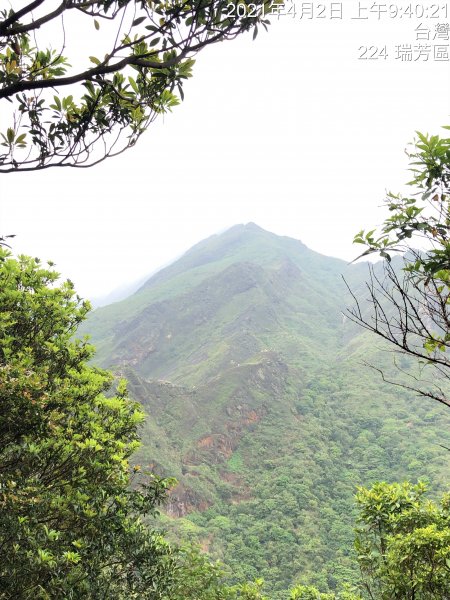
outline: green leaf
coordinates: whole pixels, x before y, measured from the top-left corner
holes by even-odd
[[[134,27],[142,23],[146,20],[146,17],[144,16],[143,16],[136,18],[132,23],[132,27]]]
[[[8,128],[6,138],[9,144],[13,144],[15,137],[15,132],[13,128]]]
[[[136,94],[137,96],[139,93],[139,89],[135,80],[130,76],[129,76],[128,80],[133,90]]]

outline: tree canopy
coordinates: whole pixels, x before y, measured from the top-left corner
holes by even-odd
[[[137,427],[144,417],[138,405],[128,399],[124,383],[119,384],[115,394],[104,395],[113,382],[110,374],[87,365],[93,348],[85,342],[72,339],[77,326],[88,310],[88,305],[77,297],[69,281],[56,286],[57,274],[37,260],[24,257],[14,260],[4,248],[0,253],[0,543],[2,555],[0,567],[0,598],[121,598],[124,592],[131,598],[162,598],[172,584],[173,560],[171,549],[163,537],[144,523],[144,517],[153,515],[170,482],[152,477],[133,489],[129,488],[130,480],[129,457],[139,444]]]
[[[426,498],[427,487],[422,481],[415,485],[407,482],[390,484],[378,481],[370,489],[359,487],[356,497],[359,514],[355,545],[362,578],[359,590],[345,589],[339,593],[322,593],[312,586],[298,586],[291,591],[290,600],[442,600],[449,597],[450,591],[450,499],[449,494],[444,494],[439,504]]]
[[[437,600],[448,598],[450,593],[450,531],[449,494],[445,494],[439,505],[425,498],[426,485],[420,482],[415,485],[409,483],[393,484],[377,483],[370,489],[360,488],[356,497],[360,515],[355,545],[361,570],[369,597],[378,600]]]
[[[134,145],[156,116],[171,110],[183,97],[183,82],[191,76],[196,53],[206,46],[222,41],[233,39],[241,33],[252,30],[255,37],[260,24],[267,28],[265,13],[269,11],[267,0],[255,0],[251,3],[241,0],[170,0],[62,0],[57,4],[44,0],[34,0],[18,7],[16,2],[0,11],[0,97],[3,114],[2,121],[7,127],[0,132],[0,172],[8,172],[41,169],[53,166],[91,166]]]

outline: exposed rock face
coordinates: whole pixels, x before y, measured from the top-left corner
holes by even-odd
[[[165,505],[164,510],[169,516],[178,518],[186,516],[189,513],[195,511],[202,511],[207,509],[211,505],[207,501],[203,499],[190,488],[186,488],[183,484],[178,484],[170,493],[168,503]]]
[[[250,365],[236,365],[230,369],[236,384],[228,386],[230,375],[216,377],[206,385],[191,390],[162,381],[144,380],[128,367],[121,372],[128,379],[131,395],[141,401],[149,415],[147,424],[157,435],[161,451],[156,453],[159,457],[159,461],[154,461],[155,449],[152,454],[152,461],[145,466],[161,475],[172,476],[174,472],[163,466],[170,455],[175,455],[179,471],[176,475],[181,483],[171,492],[169,502],[164,509],[170,516],[184,516],[193,511],[203,511],[211,505],[210,499],[197,493],[199,481],[204,481],[204,474],[200,468],[204,465],[220,467],[220,477],[227,486],[231,501],[236,503],[250,496],[243,478],[228,470],[228,462],[239,447],[243,436],[255,430],[267,415],[269,408],[267,404],[268,393],[277,403],[277,397],[283,393],[288,370],[274,353],[265,352],[260,355],[260,361]],[[218,397],[222,398],[222,407],[207,420],[203,418],[207,405],[211,409]],[[191,432],[201,428],[205,433],[196,437],[191,437]],[[172,425],[169,431],[165,424],[170,420]],[[183,438],[185,442],[182,449],[179,442]]]

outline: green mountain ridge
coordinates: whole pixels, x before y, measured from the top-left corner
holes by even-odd
[[[274,599],[296,581],[311,582],[333,590],[340,580],[353,581],[357,575],[352,548],[353,496],[357,485],[368,485],[376,480],[429,479],[436,490],[442,489],[449,474],[448,457],[438,445],[450,443],[447,413],[439,406],[412,398],[405,391],[383,384],[378,373],[360,365],[363,360],[379,365],[389,373],[393,370],[391,356],[381,351],[379,343],[341,314],[350,300],[342,275],[363,301],[368,266],[361,264],[353,265],[315,253],[296,240],[269,233],[252,223],[238,226],[197,244],[177,261],[153,276],[130,298],[95,311],[85,325],[99,351],[97,362],[127,377],[132,396],[141,402],[149,416],[142,430],[143,445],[135,460],[159,472],[179,479],[167,508],[166,526],[176,535],[187,535],[227,565],[234,581],[263,576]]]
[[[345,287],[340,278],[341,273],[347,266],[344,261],[325,257],[310,250],[299,241],[280,237],[265,231],[253,224],[233,227],[220,236],[213,236],[195,246],[176,262],[155,275],[129,299],[94,311],[85,330],[90,332],[97,347],[99,362],[107,366],[129,360],[144,376],[157,377],[175,376],[170,365],[189,362],[189,348],[185,348],[172,358],[168,355],[180,340],[185,345],[191,331],[195,330],[197,338],[205,330],[208,338],[212,330],[222,340],[230,337],[230,331],[241,331],[240,325],[247,319],[252,319],[251,331],[255,326],[261,336],[279,326],[275,322],[279,315],[285,316],[285,325],[292,329],[291,320],[302,321],[302,327],[320,331],[312,322],[328,320],[333,334],[337,323],[342,317],[334,296],[344,294]],[[201,345],[198,339],[192,344],[192,353],[201,352]],[[359,264],[352,272],[362,271]],[[244,307],[253,314],[246,316]],[[156,354],[154,343],[159,343]],[[285,303],[284,310],[277,305]]]

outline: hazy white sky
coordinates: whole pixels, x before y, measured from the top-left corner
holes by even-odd
[[[450,123],[450,61],[433,59],[434,46],[450,44],[442,37],[433,40],[436,24],[450,23],[450,5],[425,3],[412,6],[418,12],[410,19],[405,1],[391,6],[391,15],[370,12],[370,8],[390,5],[359,1],[367,20],[351,19],[358,14],[358,1],[345,0],[342,18],[330,18],[332,8],[336,17],[340,3],[313,4],[317,17],[300,19],[301,10],[309,10],[311,3],[295,3],[296,14],[273,19],[268,33],[262,31],[254,43],[249,37],[205,49],[197,58],[193,79],[185,85],[186,101],[149,129],[135,149],[88,170],[51,169],[43,172],[3,175],[0,180],[0,233],[15,233],[14,250],[54,260],[62,273],[73,280],[82,295],[99,296],[170,261],[199,240],[235,224],[252,221],[273,232],[298,238],[316,251],[352,260],[359,250],[350,243],[357,230],[374,226],[383,219],[380,208],[387,188],[397,192],[408,178],[405,146],[413,139],[415,130],[444,134],[438,127]],[[399,51],[405,58],[408,44],[414,50],[412,62],[396,58]],[[378,60],[357,57],[373,55],[378,47]],[[438,6],[438,19],[430,18]],[[430,40],[424,40],[428,26]]]

